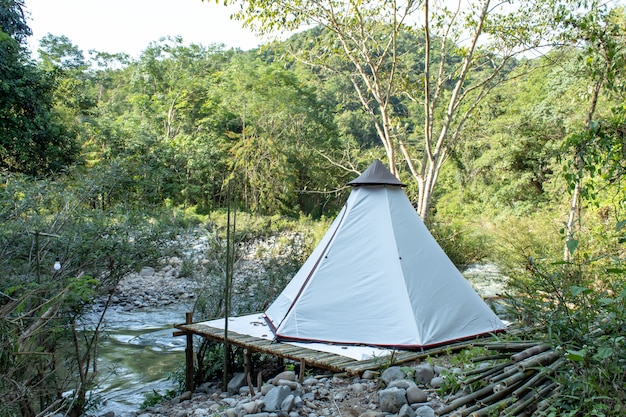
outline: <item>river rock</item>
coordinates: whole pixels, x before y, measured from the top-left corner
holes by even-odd
[[[244,386],[246,381],[245,374],[246,373],[236,373],[227,384],[227,390],[230,396],[238,392],[240,388]]]
[[[281,379],[275,384],[278,386],[286,386],[290,388],[292,390],[296,390],[299,388],[299,384],[296,381]]]
[[[383,412],[396,413],[400,410],[403,405],[407,404],[406,393],[404,389],[395,387],[393,388],[389,388],[379,391],[378,395],[380,407]]]
[[[414,369],[414,378],[416,383],[421,384],[429,384],[432,379],[435,375],[434,369],[432,365],[428,363],[418,364]]]
[[[401,388],[407,390],[412,387],[416,387],[417,386],[415,382],[410,380],[404,379],[397,379],[388,384],[388,388],[396,387]]]
[[[155,275],[155,269],[151,267],[143,267],[140,272],[140,276],[145,277],[150,277]]]
[[[262,405],[256,402],[249,402],[241,405],[242,410],[243,410],[248,414],[252,414],[257,412],[260,411],[261,406]]]
[[[349,388],[353,393],[358,395],[359,394],[365,391],[365,385],[361,383],[355,383],[351,385],[350,384]]]
[[[433,367],[435,374],[435,376],[441,376],[444,372],[448,372],[448,369],[439,365],[434,365]]]
[[[255,417],[259,416],[274,417],[323,417],[339,415],[370,417],[433,417],[433,410],[442,405],[436,393],[432,393],[431,407],[424,407],[427,400],[426,393],[413,384],[406,390],[398,386],[391,387],[378,391],[379,383],[369,382],[359,378],[350,379],[335,376],[331,378],[319,377],[311,380],[295,391],[284,385],[275,386],[271,384],[264,385],[271,390],[258,392],[252,398],[248,395],[232,394],[220,390],[218,383],[213,383],[202,387],[202,391],[196,391],[190,400],[176,404],[166,401],[158,407],[151,407],[142,411],[142,417],[197,417],[203,417],[211,415],[226,417]],[[140,414],[122,415],[115,417],[134,417]],[[395,384],[404,386],[402,380],[396,380]],[[412,412],[417,408],[421,414]],[[267,380],[273,381],[274,377]]]
[[[396,366],[393,366],[388,368],[382,373],[381,378],[385,383],[387,385],[389,385],[392,381],[400,379],[404,379],[406,376],[406,374],[401,368]]]
[[[282,403],[285,399],[291,392],[290,388],[286,386],[278,386],[268,392],[265,396],[263,400],[264,405],[263,408],[266,411],[277,411],[281,409]]]
[[[310,377],[308,378],[306,378],[302,383],[304,386],[309,387],[313,386],[318,384],[318,380],[316,378]]]
[[[275,385],[279,385],[279,381],[283,380],[288,381],[296,381],[295,371],[284,371],[275,376],[272,380],[272,384]]]
[[[378,372],[371,370],[365,370],[362,375],[362,379],[368,380],[372,380],[376,378],[379,374]]]
[[[291,394],[289,394],[282,402],[280,408],[281,411],[289,412],[293,409],[295,401],[295,396]]]
[[[444,379],[443,377],[439,376],[435,376],[430,382],[430,386],[435,389],[439,388],[443,385]]]
[[[275,388],[275,386],[271,384],[263,384],[261,388],[261,394],[263,395],[267,395],[271,390]]]
[[[415,416],[418,417],[435,417],[435,411],[429,406],[422,406],[415,410]]]
[[[416,386],[412,387],[411,387],[406,390],[406,397],[409,404],[423,403],[427,401],[428,400],[426,392],[425,392]]]
[[[414,417],[416,416],[416,412],[407,404],[406,404],[401,407],[401,408],[398,413],[398,417]]]

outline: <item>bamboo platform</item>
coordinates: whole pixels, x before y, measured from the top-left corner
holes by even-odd
[[[363,360],[359,360],[336,353],[319,351],[305,346],[301,343],[295,344],[270,340],[229,330],[227,343],[255,352],[264,353],[298,362],[304,365],[357,376],[366,370],[376,370],[384,366],[395,365],[412,361],[428,356],[429,352],[401,350],[388,350],[388,355],[368,358]],[[225,334],[224,329],[210,326],[204,323],[192,323],[190,324],[178,324],[173,326],[180,331],[179,335],[186,334],[197,335],[218,342],[224,343]],[[337,348],[342,349],[339,345]]]

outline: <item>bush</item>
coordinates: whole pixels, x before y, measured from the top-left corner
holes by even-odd
[[[560,394],[547,410],[545,415],[556,416],[592,415],[599,416],[622,415],[626,409],[626,392],[622,389],[626,384],[626,301],[626,271],[619,256],[602,256],[592,257],[578,248],[572,262],[554,261],[530,257],[510,282],[509,304],[511,313],[518,319],[528,337],[544,339],[564,352],[569,365],[560,368],[557,378],[561,385]],[[575,252],[575,244],[570,242],[570,251]]]
[[[173,229],[166,214],[134,210],[124,206],[107,207],[105,211],[90,204],[98,196],[98,190],[71,177],[35,182],[27,178],[0,175],[3,186],[0,198],[2,227],[0,233],[0,311],[0,416],[47,414],[62,412],[75,417],[97,403],[89,392],[94,385],[100,327],[92,331],[85,329],[81,319],[100,296],[109,297],[119,281],[146,263],[158,259]],[[58,270],[51,268],[57,258],[63,266]],[[99,320],[105,316],[101,311]]]
[[[456,222],[442,223],[444,222],[433,222],[429,227],[430,232],[443,250],[454,264],[461,270],[472,264],[485,260],[488,256],[490,252],[489,245],[485,235],[480,234],[466,225]]]

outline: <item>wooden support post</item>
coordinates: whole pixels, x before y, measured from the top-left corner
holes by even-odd
[[[263,384],[263,382],[262,371],[259,371],[257,375],[257,388],[258,392],[261,392]]]
[[[305,365],[306,363],[304,359],[301,359],[300,362],[299,377],[299,381],[301,384],[304,380],[305,372]]]
[[[194,386],[194,373],[193,340],[193,334],[187,331],[186,338],[186,347],[185,351],[186,355],[186,391],[193,391],[195,387]],[[193,320],[193,312],[186,312],[186,324],[191,324]]]
[[[253,385],[251,376],[253,371],[252,366],[252,355],[250,349],[244,349],[244,365],[245,379],[250,390],[250,395],[253,396],[255,395],[255,390]]]

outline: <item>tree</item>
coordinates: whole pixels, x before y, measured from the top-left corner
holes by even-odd
[[[73,136],[58,119],[52,108],[52,92],[54,87],[50,79],[31,62],[25,44],[26,39],[31,33],[25,22],[23,1],[17,0],[0,0],[0,169],[37,175],[42,175],[61,170],[75,160],[78,150]]]
[[[457,174],[447,188],[438,190],[435,194],[436,199],[443,194],[463,193],[463,204],[476,203],[478,213],[488,214],[492,218],[507,213],[526,214],[535,213],[539,205],[551,204],[554,196],[550,191],[555,178],[560,178],[560,169],[555,160],[562,152],[561,146],[564,138],[580,125],[580,108],[564,75],[564,63],[571,59],[573,51],[560,50],[552,52],[531,61],[513,71],[509,82],[497,88],[483,101],[465,127],[466,134],[473,139],[461,142],[451,152],[451,166]],[[484,211],[486,207],[494,208],[495,212]],[[438,206],[438,214],[447,208]],[[451,214],[459,211],[457,206]]]
[[[564,34],[566,40],[575,44],[581,43],[580,51],[576,58],[579,65],[573,75],[579,79],[579,85],[583,88],[580,95],[586,102],[587,110],[583,129],[579,132],[572,134],[565,143],[565,148],[574,151],[574,157],[569,160],[571,167],[566,174],[572,195],[568,218],[565,224],[566,234],[566,243],[564,249],[564,261],[570,261],[577,242],[575,235],[575,225],[576,219],[580,220],[581,198],[593,199],[593,183],[585,180],[595,177],[602,177],[603,172],[610,180],[621,175],[621,163],[615,163],[623,158],[623,138],[613,126],[620,120],[620,106],[615,106],[614,117],[605,113],[604,122],[600,123],[597,116],[603,95],[609,95],[619,102],[623,101],[626,90],[623,80],[626,75],[626,22],[623,8],[610,9],[605,5],[593,3],[589,11],[575,11],[565,16],[564,20],[569,31]]]
[[[159,203],[166,199],[173,204],[196,205],[204,211],[213,206],[214,185],[222,183],[225,172],[219,133],[224,116],[215,95],[215,73],[220,70],[231,54],[216,47],[205,47],[198,45],[185,46],[180,38],[169,38],[150,44],[138,60],[127,62],[119,69],[107,68],[98,70],[92,78],[97,84],[98,114],[90,118],[88,141],[94,163],[100,170],[110,166],[118,172],[121,186],[130,186],[144,201]],[[98,55],[99,62],[106,64],[111,57]],[[123,197],[116,191],[117,198]]]
[[[319,152],[331,154],[339,145],[328,107],[319,101],[313,88],[302,83],[295,74],[284,69],[277,63],[266,64],[252,55],[236,56],[220,76],[220,88],[223,101],[222,105],[230,115],[230,128],[223,133],[228,137],[229,167],[232,176],[237,179],[238,189],[246,209],[262,214],[277,213],[297,215],[301,212],[320,216],[331,195],[307,193],[313,190],[321,191],[329,185],[333,170],[324,169],[316,158]]]
[[[422,218],[426,218],[434,189],[441,168],[458,142],[464,139],[464,127],[479,104],[495,86],[505,81],[516,56],[538,46],[550,28],[553,4],[521,1],[518,8],[506,7],[508,3],[492,4],[490,0],[479,0],[464,7],[461,2],[452,8],[429,1],[329,0],[316,2],[255,0],[230,0],[227,4],[240,3],[242,10],[234,16],[260,32],[287,31],[297,30],[306,25],[318,25],[327,30],[327,36],[319,38],[308,48],[303,48],[298,58],[329,71],[342,74],[350,79],[362,105],[373,121],[379,138],[385,149],[391,170],[396,175],[406,169],[418,185],[417,211]],[[418,106],[405,113],[400,112],[397,105],[407,98]],[[409,47],[420,51],[423,57],[419,63],[407,59]]]

